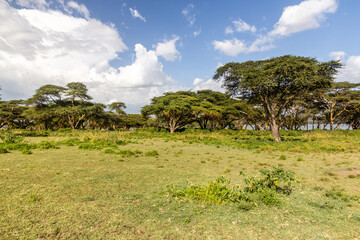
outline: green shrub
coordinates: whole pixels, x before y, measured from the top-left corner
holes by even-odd
[[[136,154],[130,150],[119,150],[121,151],[117,152],[117,154],[124,156],[132,156]]]
[[[50,141],[40,141],[42,142],[38,143],[38,148],[41,149],[59,149],[59,146],[58,148],[57,143]]]
[[[6,148],[0,147],[0,154],[2,154],[9,153],[7,149]]]
[[[177,186],[171,185],[167,185],[167,192],[171,197],[180,198],[191,200],[195,200],[211,204],[224,204],[229,203],[242,204],[245,202],[249,203],[254,206],[259,202],[269,206],[273,205],[278,206],[283,202],[278,193],[289,194],[292,192],[291,183],[295,181],[294,173],[275,166],[272,171],[263,169],[260,172],[263,178],[251,177],[246,176],[244,180],[245,184],[245,188],[242,188],[238,185],[234,187],[230,187],[230,180],[228,180],[222,176],[218,177],[215,181],[209,181],[206,186],[188,182],[184,185]]]
[[[4,131],[6,132],[1,132],[0,136],[0,140],[1,139],[3,143],[7,144],[8,143],[17,143],[22,142],[24,138],[21,135],[12,133],[10,132]]]
[[[155,150],[150,150],[152,151],[145,152],[145,156],[158,156],[159,155],[157,151]]]

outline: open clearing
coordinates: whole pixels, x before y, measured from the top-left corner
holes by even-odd
[[[271,146],[252,149],[237,146],[223,140],[224,144],[218,142],[192,141],[199,134],[178,133],[171,137],[166,134],[135,134],[123,132],[98,132],[85,131],[74,133],[54,133],[47,137],[26,137],[25,141],[31,143],[46,141],[57,142],[71,138],[88,139],[114,136],[128,143],[116,147],[113,151],[130,150],[140,154],[113,154],[105,149],[80,148],[76,145],[59,144],[57,149],[33,149],[31,154],[24,154],[15,150],[5,154],[0,154],[0,239],[36,239],[40,238],[57,239],[355,239],[360,237],[360,172],[359,135],[350,136],[345,132],[329,138],[329,133],[313,133],[313,136],[300,136],[304,138],[314,138],[313,142],[324,144],[332,141],[345,147],[336,151],[310,149],[306,151],[300,150],[305,142],[280,151]],[[275,165],[295,172],[295,176],[299,181],[294,187],[293,194],[283,197],[284,203],[279,207],[260,205],[250,209],[243,209],[235,204],[219,205],[210,205],[200,202],[175,199],[166,195],[166,184],[182,184],[186,181],[205,183],[222,175],[231,180],[232,185],[242,184],[241,170],[253,176],[261,169],[270,169]],[[210,133],[205,136],[221,139],[220,135],[214,135]],[[144,154],[155,150],[158,154]]]

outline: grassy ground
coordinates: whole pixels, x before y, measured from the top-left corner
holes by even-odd
[[[61,133],[57,132],[45,137],[25,137],[27,143],[57,142],[59,149],[47,149],[35,148],[31,150],[32,154],[23,154],[15,149],[0,155],[0,239],[224,239],[360,239],[360,228],[360,172],[359,135],[352,132],[321,132],[293,133],[280,145],[273,145],[267,135],[255,136],[249,134],[215,133],[182,133],[170,136],[164,133],[134,132],[81,132]],[[261,168],[271,169],[273,165],[294,171],[300,183],[296,184],[292,195],[283,197],[284,203],[278,207],[270,207],[263,205],[248,209],[235,204],[223,205],[208,205],[203,203],[173,199],[165,193],[167,184],[182,184],[187,180],[198,183],[204,183],[221,175],[228,177],[234,185],[242,183],[241,170],[255,176]],[[95,149],[91,147],[79,148],[79,144],[99,138],[120,139],[128,144]],[[71,137],[83,142],[68,146],[63,141]],[[154,150],[159,154],[145,154]]]

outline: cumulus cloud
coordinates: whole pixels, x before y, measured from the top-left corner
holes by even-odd
[[[268,50],[274,47],[273,43],[276,39],[290,35],[299,32],[320,27],[322,22],[324,22],[328,13],[335,13],[338,6],[337,0],[305,0],[297,5],[289,6],[285,7],[281,16],[277,23],[274,26],[273,30],[264,35],[259,35],[253,42],[248,44],[241,40],[234,38],[232,40],[214,41],[213,42],[214,49],[219,51],[229,56],[236,56],[241,53],[246,53],[264,51]],[[256,32],[256,27],[249,25],[241,19],[237,21],[233,21],[233,26],[225,28],[225,34],[231,34],[235,32],[247,31]]]
[[[337,60],[343,61],[346,55],[344,51],[334,51],[336,52],[331,52],[329,55],[332,59]]]
[[[346,81],[356,83],[360,83],[360,56],[350,56],[344,63],[344,65],[343,69],[340,70],[338,75],[337,77],[337,81]]]
[[[178,36],[174,36],[173,39],[169,40],[164,40],[164,41],[157,44],[156,49],[155,51],[157,55],[163,57],[165,60],[170,61],[175,61],[176,59],[180,59],[180,54],[176,48],[176,42],[180,39]]]
[[[134,18],[138,18],[143,21],[146,22],[146,21],[145,17],[142,16],[138,10],[131,8],[129,8],[131,14]]]
[[[194,87],[193,90],[194,91],[204,90],[209,89],[214,91],[225,92],[223,88],[221,88],[221,83],[216,81],[212,79],[205,80],[200,78],[195,78],[193,82]]]
[[[291,6],[285,7],[281,16],[279,20],[275,25],[273,30],[268,35],[273,35],[286,36],[298,32],[311,29],[318,28],[321,24],[326,18],[325,13],[332,13],[336,12],[338,5],[337,0],[305,0],[299,4]]]
[[[193,4],[188,4],[187,7],[182,10],[182,12],[183,16],[184,16],[191,26],[195,23],[196,19],[196,15],[194,11],[195,7]]]
[[[235,38],[231,39],[233,40],[215,41],[213,41],[213,43],[215,50],[218,50],[223,53],[229,56],[236,56],[240,53],[245,53],[249,50],[248,49],[244,41],[239,40]]]
[[[235,32],[244,32],[249,31],[253,33],[257,32],[256,31],[256,27],[250,25],[241,19],[239,19],[232,22],[233,25],[232,26],[228,26],[225,30],[225,33],[228,34],[233,34]]]
[[[36,89],[45,84],[65,85],[70,82],[79,81],[83,82],[87,85],[90,94],[96,101],[105,103],[114,100],[123,101],[130,105],[138,104],[137,108],[141,105],[148,102],[150,98],[163,92],[178,89],[170,85],[175,81],[163,71],[163,65],[159,60],[159,55],[170,60],[179,56],[175,46],[178,37],[158,44],[157,50],[147,50],[141,43],[134,46],[135,58],[132,64],[116,68],[110,65],[109,61],[117,58],[119,54],[128,49],[113,25],[107,25],[90,17],[75,17],[65,10],[59,12],[52,9],[41,10],[37,9],[18,9],[11,6],[6,2],[0,0],[0,20],[1,24],[0,31],[0,76],[3,99],[22,99],[30,97]]]

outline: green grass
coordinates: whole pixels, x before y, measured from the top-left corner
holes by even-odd
[[[241,133],[213,132],[179,133],[172,135],[166,133],[142,131],[129,132],[81,131],[63,131],[38,134],[26,133],[22,142],[34,147],[28,149],[33,154],[22,154],[21,150],[5,148],[11,153],[0,154],[0,239],[219,239],[354,239],[359,237],[360,215],[359,199],[360,195],[358,172],[360,165],[358,133],[334,132],[288,132],[289,137],[301,140],[289,140],[277,145],[266,139],[267,133],[252,132],[244,134],[243,138],[260,135],[249,145],[248,140],[239,140]],[[223,176],[230,180],[232,186],[241,185],[246,177],[238,173],[245,172],[250,176],[256,176],[261,169],[270,169],[274,166],[280,166],[284,169],[293,171],[300,182],[292,185],[292,194],[282,196],[282,204],[277,207],[259,203],[255,207],[244,202],[233,204],[212,204],[189,199],[175,198],[166,193],[166,186],[182,184],[187,181],[204,186],[218,177]],[[344,148],[332,151],[323,150],[343,144]],[[272,147],[268,149],[251,146],[262,146],[262,141]],[[81,148],[83,143],[92,143],[91,147]],[[293,151],[293,148],[304,149],[308,151]],[[323,149],[315,148],[324,145]]]

